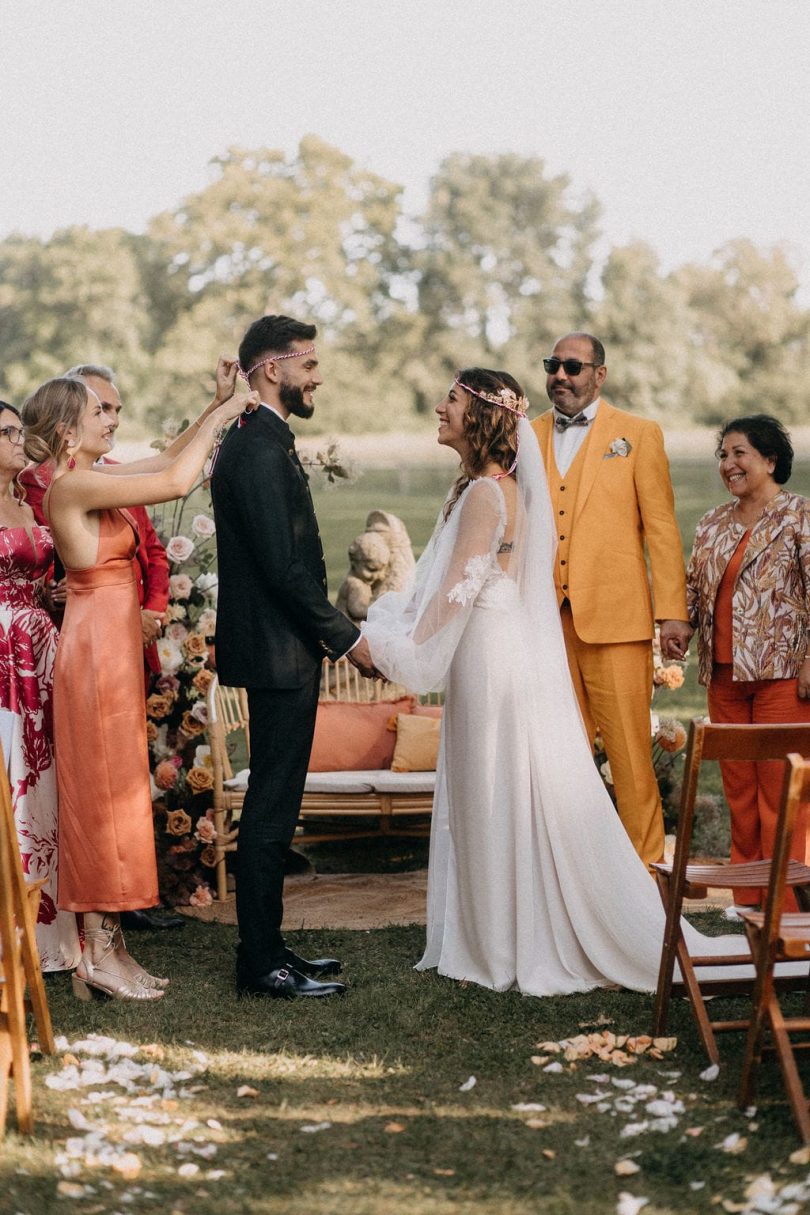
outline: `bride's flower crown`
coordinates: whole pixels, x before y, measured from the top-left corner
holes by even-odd
[[[518,397],[513,390],[505,386],[496,393],[486,393],[476,390],[465,384],[456,377],[453,382],[468,393],[486,402],[503,408],[520,416],[525,416],[529,406],[529,402],[525,396]]]

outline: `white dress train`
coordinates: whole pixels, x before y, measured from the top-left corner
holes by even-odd
[[[418,966],[497,990],[517,989],[536,996],[566,994],[612,984],[643,991],[655,990],[665,918],[656,886],[632,847],[596,769],[569,675],[552,574],[555,540],[549,496],[538,445],[527,421],[519,423],[518,507],[514,540],[505,570],[497,558],[506,522],[506,503],[498,480],[479,478],[466,489],[446,521],[441,517],[407,590],[386,595],[372,605],[363,629],[379,671],[417,693],[444,688],[446,696],[431,832],[426,949]],[[747,953],[743,937],[705,938],[687,926],[690,949],[704,953]]]

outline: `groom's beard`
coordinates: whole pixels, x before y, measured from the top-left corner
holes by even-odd
[[[287,384],[281,384],[279,388],[279,401],[292,415],[306,419],[311,417],[314,412],[314,403],[307,403],[304,399],[304,390],[295,386]]]

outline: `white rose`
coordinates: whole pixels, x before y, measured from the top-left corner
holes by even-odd
[[[216,612],[210,608],[206,608],[200,615],[195,626],[199,632],[207,636],[213,635],[216,627]]]
[[[170,560],[177,563],[181,563],[187,560],[191,555],[194,550],[194,542],[186,536],[179,535],[171,538],[166,546],[166,553]]]
[[[611,785],[614,783],[610,766],[609,761],[605,761],[600,767],[600,771],[603,778],[606,783]]]
[[[178,620],[184,620],[187,614],[186,609],[182,604],[174,602],[176,603],[170,603],[166,611],[166,617],[167,621]]]
[[[191,578],[186,574],[181,573],[170,576],[169,583],[170,597],[176,600],[185,600],[189,598],[193,585]]]
[[[200,574],[195,581],[195,586],[211,603],[216,604],[218,593],[218,577],[216,573],[208,573]]]
[[[194,757],[194,766],[212,768],[211,749],[209,745],[200,745],[195,748]]]
[[[207,704],[201,700],[194,704],[193,708],[191,710],[191,716],[202,724],[207,726],[209,721]]]
[[[210,516],[203,514],[198,514],[193,517],[191,523],[191,530],[194,535],[205,538],[211,537],[215,532],[215,525],[214,521]]]
[[[162,672],[172,674],[182,666],[184,660],[184,656],[178,644],[166,636],[157,642],[157,650]]]

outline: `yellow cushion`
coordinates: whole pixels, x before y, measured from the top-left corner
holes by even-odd
[[[434,771],[437,763],[441,722],[439,717],[399,713],[397,717],[397,738],[390,769],[395,772]]]

